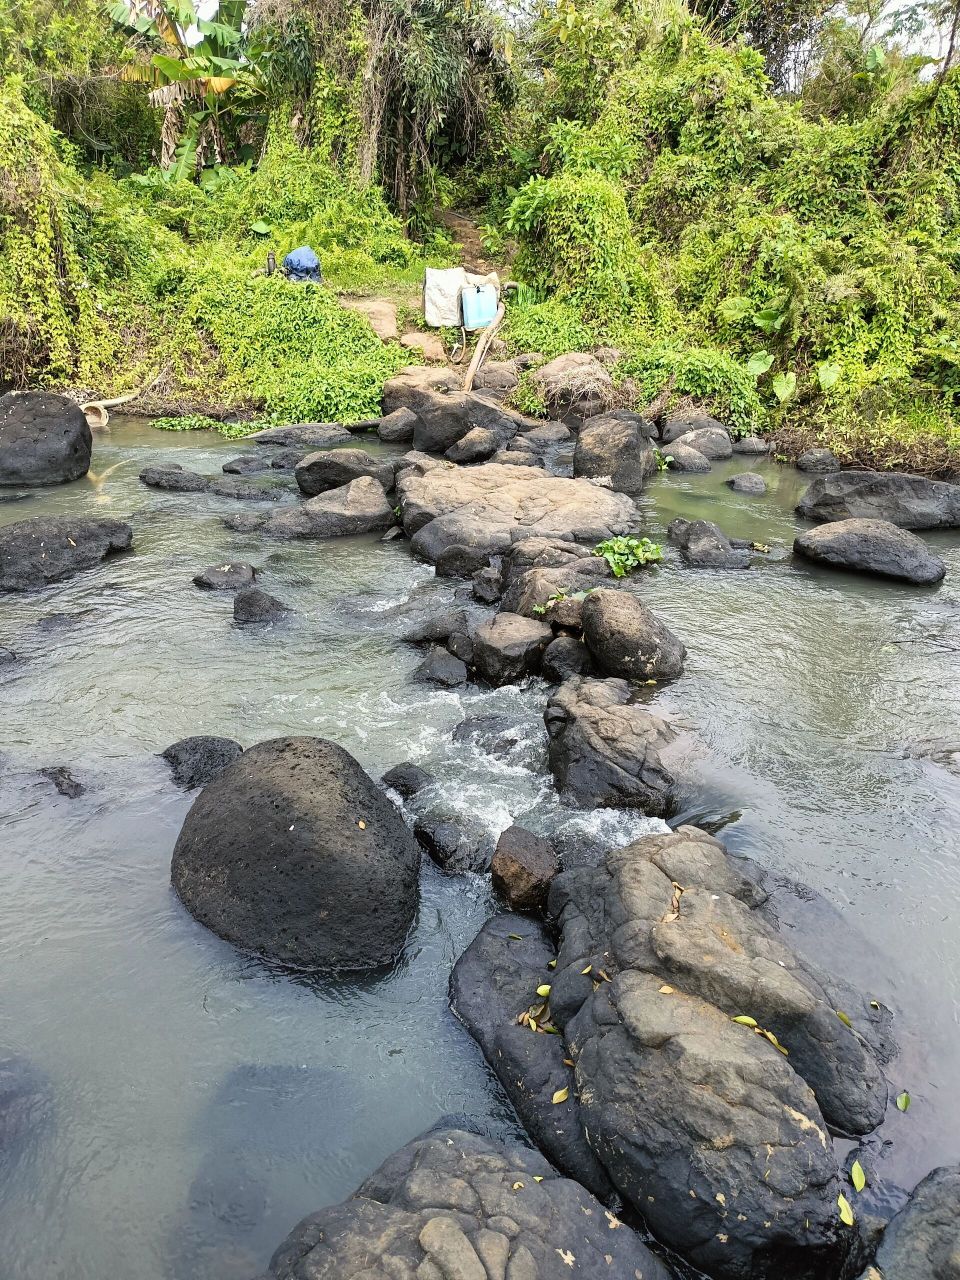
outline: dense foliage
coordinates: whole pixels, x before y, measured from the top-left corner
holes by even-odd
[[[549,0],[531,15],[496,11],[475,0],[226,0],[200,18],[192,0],[78,0],[66,10],[50,1],[0,0],[0,347],[4,381],[94,387],[104,395],[151,383],[155,403],[219,415],[232,407],[277,418],[362,416],[375,410],[381,382],[410,357],[338,304],[334,291],[381,292],[410,307],[426,261],[450,261],[451,245],[435,218],[446,203],[473,201],[488,243],[523,284],[509,307],[506,335],[511,348],[553,355],[604,344],[622,351],[613,371],[626,401],[705,404],[737,430],[776,429],[787,448],[820,438],[849,457],[942,472],[957,464],[960,381],[960,73],[951,70],[957,9],[939,0],[896,11],[881,30],[869,10],[804,0],[774,7],[756,0]],[[327,286],[295,286],[261,273],[268,248],[278,256],[305,242],[321,254]],[[942,62],[910,53],[903,36],[939,24],[954,38]],[[517,403],[535,412],[535,396],[522,381]]]

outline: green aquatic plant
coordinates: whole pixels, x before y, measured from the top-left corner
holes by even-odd
[[[604,558],[617,579],[628,575],[640,567],[661,562],[663,558],[663,547],[646,537],[620,536],[601,541],[593,550],[592,554]]]

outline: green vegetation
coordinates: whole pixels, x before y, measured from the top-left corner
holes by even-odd
[[[661,562],[663,558],[663,547],[646,537],[621,536],[608,539],[595,546],[593,554],[605,559],[617,579],[628,575],[638,568]]]
[[[222,0],[211,15],[187,0],[0,0],[0,361],[9,384],[66,386],[112,396],[150,384],[146,408],[277,420],[364,417],[376,411],[382,382],[412,357],[340,305],[335,294],[384,292],[410,314],[425,264],[456,261],[456,249],[437,217],[448,204],[473,204],[486,252],[502,256],[521,287],[510,295],[504,337],[511,352],[539,351],[546,357],[603,345],[621,352],[612,370],[625,404],[705,407],[737,432],[774,431],[782,454],[823,442],[844,459],[942,474],[960,466],[960,73],[949,66],[957,50],[957,0],[925,0],[875,16],[857,0],[830,9],[822,0],[622,0],[548,0],[530,17],[474,0]],[[320,254],[326,284],[296,286],[263,271],[268,249],[278,258],[303,243]],[[544,412],[536,390],[524,378],[512,399],[527,413]],[[911,53],[936,29],[944,35],[941,61]]]

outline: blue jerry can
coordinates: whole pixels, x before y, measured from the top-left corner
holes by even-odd
[[[496,287],[490,283],[479,285],[466,285],[461,290],[461,307],[463,328],[473,331],[485,328],[496,318],[498,299]]]

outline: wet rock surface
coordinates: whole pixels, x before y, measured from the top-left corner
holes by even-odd
[[[293,611],[280,600],[259,588],[251,587],[238,590],[234,598],[233,613],[235,622],[241,625],[255,625],[282,621],[290,617]]]
[[[807,518],[823,522],[853,519],[884,519],[904,529],[960,528],[960,486],[902,473],[850,470],[824,475],[814,480],[798,504],[796,513]]]
[[[398,764],[386,772],[380,780],[383,785],[397,792],[402,798],[407,799],[430,784],[433,780],[432,776],[425,770],[410,761]]]
[[[89,471],[92,446],[92,434],[83,412],[75,402],[63,396],[47,392],[28,391],[8,393],[0,397],[0,486],[50,486],[79,479]]]
[[[148,487],[172,492],[193,493],[208,493],[216,496],[251,501],[278,501],[286,491],[280,484],[262,485],[231,475],[205,475],[186,469],[175,463],[166,463],[162,465],[145,467],[140,473],[140,481]]]
[[[448,874],[461,874],[469,871],[484,872],[489,868],[491,857],[490,841],[484,829],[475,823],[446,815],[440,812],[431,812],[418,818],[413,828],[416,839],[435,864]]]
[[[65,766],[51,766],[39,770],[40,774],[53,784],[58,793],[65,798],[74,799],[85,793],[86,788],[73,774],[70,769]]]
[[[392,962],[401,951],[417,910],[420,852],[397,809],[345,749],[319,738],[292,737],[270,740],[249,749],[204,787],[188,814],[173,852],[171,883],[183,903],[200,922],[230,942],[287,964],[316,969],[370,969]]]
[[[725,482],[733,492],[752,496],[760,496],[766,493],[767,486],[762,476],[752,472],[746,472],[729,477]]]
[[[227,526],[241,532],[261,531],[268,536],[288,539],[340,537],[380,531],[390,528],[394,523],[393,509],[381,484],[371,476],[363,476],[345,485],[310,498],[296,506],[283,509],[267,517],[246,517],[225,520]]]
[[[471,665],[480,678],[495,686],[514,683],[539,670],[544,650],[553,637],[551,628],[543,623],[515,614],[501,612],[479,626],[474,633]]]
[[[689,521],[678,517],[669,525],[668,532],[669,539],[681,548],[684,561],[692,567],[735,569],[749,568],[751,561],[750,551],[742,547],[735,547],[715,523],[703,520]]]
[[[549,764],[561,797],[585,807],[617,807],[638,808],[652,816],[663,817],[673,811],[675,778],[662,755],[677,741],[677,733],[666,720],[635,701],[633,688],[622,679],[597,680],[585,677],[572,677],[563,683],[548,701],[544,717],[549,737]]]
[[[449,688],[464,684],[468,676],[466,663],[440,646],[435,645],[414,671],[412,678],[418,682],[435,684]]]
[[[671,680],[682,674],[686,653],[685,646],[663,622],[631,592],[600,587],[588,593],[582,604],[581,615],[584,642],[600,671],[607,675],[640,682]]]
[[[242,754],[243,748],[239,743],[229,738],[204,735],[197,735],[182,739],[169,746],[159,754],[169,764],[174,784],[185,790],[192,790],[209,782]]]
[[[0,591],[24,591],[37,589],[49,583],[59,581],[96,566],[113,553],[127,550],[131,547],[133,535],[130,525],[120,520],[88,517],[52,517],[42,516],[0,527]]]
[[[807,558],[832,567],[882,576],[919,584],[936,584],[944,578],[946,570],[942,559],[930,551],[922,540],[914,534],[886,520],[870,519],[848,519],[824,524],[800,534],[794,541],[794,551]]]
[[[539,1154],[514,1143],[504,1144],[461,1130],[439,1127],[396,1152],[345,1202],[312,1215],[299,1224],[274,1255],[264,1280],[459,1280],[565,1280],[569,1275],[602,1276],[609,1280],[669,1280],[669,1272],[632,1231],[612,1216],[582,1187],[560,1175]]]
[[[236,590],[253,585],[257,572],[251,564],[244,562],[228,562],[223,564],[209,566],[195,575],[192,580],[197,587],[203,590]]]
[[[861,1280],[955,1280],[960,1273],[960,1166],[936,1168],[918,1184],[907,1203],[886,1227],[878,1249],[874,1265],[864,1272]]]
[[[361,477],[371,477],[378,481],[385,490],[393,489],[394,469],[390,462],[375,457],[362,449],[345,448],[316,452],[308,455],[299,462],[295,470],[295,478],[300,491],[309,498],[346,485]]]
[[[491,864],[491,875],[494,888],[512,911],[538,911],[545,907],[549,886],[558,869],[557,855],[551,843],[515,823],[500,834]]]

